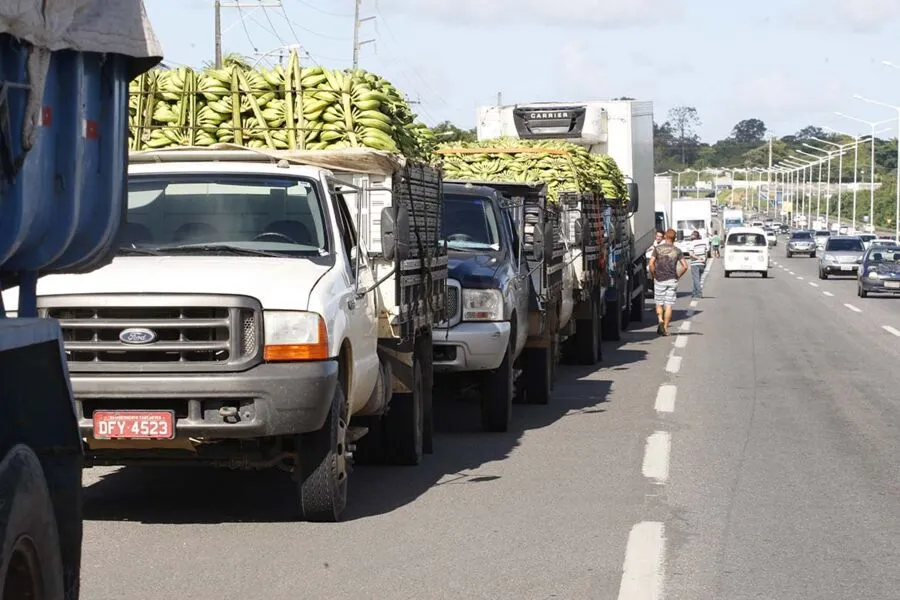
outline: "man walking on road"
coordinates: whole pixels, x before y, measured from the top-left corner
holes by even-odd
[[[702,276],[705,270],[708,248],[706,241],[701,239],[699,232],[694,231],[691,236],[691,244],[690,248],[691,260],[690,266],[693,284],[693,297],[698,298],[702,298]]]
[[[677,287],[678,281],[688,270],[687,262],[683,254],[674,244],[676,237],[675,229],[668,229],[665,233],[664,242],[653,249],[649,264],[650,275],[654,280],[654,294],[658,324],[657,333],[664,336],[668,336],[673,307],[677,298]],[[680,262],[682,269],[679,274],[678,267]]]
[[[712,251],[714,257],[719,258],[720,256],[720,240],[721,242],[720,236],[718,230],[714,230],[713,235],[711,239]]]

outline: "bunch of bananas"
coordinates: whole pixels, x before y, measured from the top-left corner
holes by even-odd
[[[256,70],[230,65],[222,69],[209,69],[198,72],[183,67],[173,70],[152,70],[130,83],[130,125],[132,150],[155,149],[178,145],[208,146],[217,143],[234,143],[254,148],[322,150],[355,147],[366,147],[420,159],[430,158],[435,144],[430,130],[419,122],[402,94],[391,84],[375,74],[360,70],[329,70],[319,66],[301,67],[297,54],[292,51],[287,66]]]
[[[627,197],[627,187],[623,176],[614,159],[605,155],[592,155],[583,147],[566,142],[553,140],[524,140],[513,138],[501,138],[472,143],[458,142],[441,145],[435,152],[440,156],[445,178],[476,181],[541,182],[548,184],[548,200],[557,202],[560,192],[602,192],[606,199],[624,201]]]

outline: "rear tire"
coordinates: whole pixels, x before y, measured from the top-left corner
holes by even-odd
[[[17,445],[10,449],[0,466],[0,544],[0,596],[5,600],[32,598],[63,599],[65,592],[59,534],[50,492],[39,460],[31,449],[23,445]]]
[[[413,373],[413,385],[411,393],[393,394],[386,413],[382,418],[384,433],[386,463],[394,465],[414,466],[421,463],[424,450],[425,410],[425,395],[422,362],[418,354],[414,352],[412,369]]]
[[[607,301],[606,306],[606,311],[601,320],[601,340],[608,341],[621,341],[621,322],[619,305],[618,301],[611,302]]]
[[[731,272],[726,270],[725,272],[724,270],[724,277],[726,278],[730,278],[731,274]]]
[[[761,274],[762,278],[768,278],[768,271],[762,271]]]
[[[601,359],[599,301],[594,297],[590,302],[591,319],[576,319],[576,333],[572,343],[575,362],[579,364],[591,366],[597,363]]]
[[[337,381],[329,412],[323,427],[316,431],[299,435],[298,448],[298,481],[301,515],[305,520],[315,522],[337,522],[346,505],[347,494],[348,467],[346,438],[348,417],[345,397],[341,382]]]
[[[505,432],[509,430],[515,388],[513,348],[514,339],[511,339],[502,363],[498,369],[488,374],[481,390],[481,418],[483,430],[490,432]]]

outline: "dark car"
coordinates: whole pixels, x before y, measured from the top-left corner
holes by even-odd
[[[867,251],[860,266],[858,281],[858,296],[865,298],[871,293],[900,294],[900,246],[874,246]]]
[[[791,235],[786,245],[786,257],[790,258],[797,254],[805,254],[812,258],[816,256],[816,242],[812,231],[794,231]]]

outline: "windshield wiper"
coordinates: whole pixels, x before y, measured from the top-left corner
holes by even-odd
[[[222,252],[231,253],[236,255],[253,256],[262,256],[284,258],[290,256],[289,254],[248,248],[227,244],[191,244],[193,245],[176,246],[157,249],[160,254],[184,254],[199,253],[197,254]]]
[[[158,256],[161,254],[158,250],[149,248],[127,247],[122,247],[117,250],[117,254],[137,255],[148,256]]]

